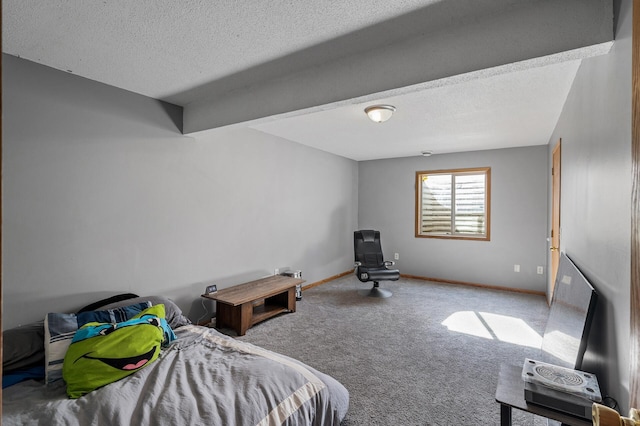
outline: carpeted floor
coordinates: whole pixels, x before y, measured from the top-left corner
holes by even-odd
[[[298,359],[340,381],[350,391],[350,408],[342,426],[369,425],[499,425],[499,405],[495,401],[495,389],[500,363],[522,365],[525,357],[538,359],[540,340],[548,313],[547,301],[540,296],[407,279],[381,283],[381,287],[393,290],[393,296],[384,300],[361,296],[357,291],[371,288],[370,284],[361,283],[353,276],[348,276],[305,291],[295,313],[281,315],[252,327],[241,339]],[[514,409],[514,425],[542,425],[541,419]]]

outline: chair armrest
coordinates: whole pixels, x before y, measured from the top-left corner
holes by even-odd
[[[384,261],[385,266],[390,266],[395,265],[395,262],[393,261]]]
[[[356,261],[354,264],[355,267],[358,267],[362,265],[363,264],[359,261]]]

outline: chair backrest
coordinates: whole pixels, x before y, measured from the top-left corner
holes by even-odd
[[[384,260],[380,240],[380,232],[372,230],[360,230],[354,232],[354,249],[355,261],[360,262],[364,268],[375,268],[384,266]]]

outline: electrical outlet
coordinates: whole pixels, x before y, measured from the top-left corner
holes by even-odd
[[[537,274],[543,274],[544,270],[545,269],[541,266],[538,266],[537,269]]]
[[[399,253],[395,253],[394,256],[394,260],[399,260]]]
[[[217,286],[212,284],[213,285],[208,285],[205,290],[205,294],[209,294],[217,292]]]
[[[514,272],[520,272],[520,266],[519,264],[515,264],[514,267]]]

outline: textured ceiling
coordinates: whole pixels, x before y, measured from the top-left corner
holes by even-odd
[[[397,1],[375,0],[323,1],[151,0],[3,0],[3,52],[14,55],[151,97],[183,105],[193,100],[181,94],[205,84],[378,23],[413,11],[439,0],[405,0]]]
[[[185,131],[194,132],[229,126],[249,127],[355,160],[412,156],[425,149],[440,153],[545,144],[553,130],[578,67],[582,58],[606,53],[611,45],[613,23],[610,1],[604,0],[404,0],[298,1],[123,0],[3,0],[3,52],[107,84],[185,107]],[[380,102],[395,104],[398,110],[391,120],[380,125],[369,122],[363,112],[364,106]]]
[[[313,113],[299,115],[254,126],[256,129],[349,158],[360,160],[413,156],[427,150],[434,154],[546,144],[554,128],[580,62],[574,60],[453,83],[392,97],[379,99],[381,103],[394,105],[397,110],[390,120],[384,123],[374,123],[367,118],[364,111],[365,104],[355,104]]]

